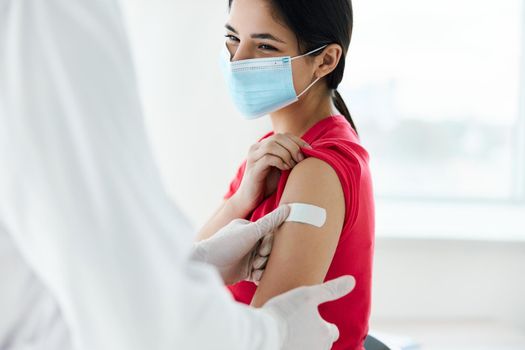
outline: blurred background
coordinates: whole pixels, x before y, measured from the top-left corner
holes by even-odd
[[[525,14],[524,1],[452,0],[435,1],[401,0],[354,0],[354,30],[345,79],[340,88],[356,122],[364,146],[369,150],[376,194],[377,228],[372,329],[412,349],[525,349]],[[123,0],[150,136],[167,188],[198,228],[218,205],[249,146],[270,129],[269,119],[245,122],[231,104],[218,65],[227,14],[227,1]]]

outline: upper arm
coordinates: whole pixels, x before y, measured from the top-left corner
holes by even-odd
[[[275,233],[273,248],[264,274],[252,302],[253,306],[259,307],[273,297],[300,286],[317,284],[323,282],[335,252],[343,225],[345,214],[345,203],[344,196],[340,181],[334,169],[324,161],[314,158],[308,158],[296,166],[292,171],[288,180],[280,203],[292,203],[296,202],[312,204],[326,209],[326,223],[320,228],[306,224],[287,222]]]

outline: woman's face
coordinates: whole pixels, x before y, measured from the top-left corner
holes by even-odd
[[[297,56],[302,54],[299,50],[299,45],[295,34],[275,17],[272,9],[270,0],[233,0],[226,26],[226,45],[231,55],[233,61],[256,58],[283,56]],[[296,93],[303,91],[315,78],[314,56],[306,56],[292,61],[293,76]]]

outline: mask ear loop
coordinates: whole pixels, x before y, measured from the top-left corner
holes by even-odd
[[[310,51],[302,55],[296,56],[291,58],[292,61],[296,59],[304,57],[310,55],[323,49],[327,47],[329,45],[327,44],[325,45],[320,47],[316,49]]]
[[[303,95],[314,85],[322,78],[320,77],[315,80],[308,86],[298,95],[297,96],[298,99]]]
[[[302,55],[291,58],[292,62],[295,59],[304,57],[310,55],[327,47],[329,45],[327,44],[323,46],[308,52]],[[320,77],[315,80],[309,85],[298,95],[297,96],[298,99],[303,95],[314,85],[322,78]]]

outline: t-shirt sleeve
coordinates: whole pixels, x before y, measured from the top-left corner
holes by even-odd
[[[228,191],[226,193],[223,198],[226,200],[230,198],[235,194],[239,187],[242,181],[242,180],[246,166],[246,161],[244,161],[238,169],[236,174],[232,181],[230,183]]]

